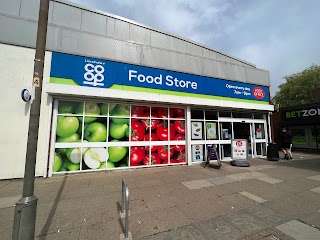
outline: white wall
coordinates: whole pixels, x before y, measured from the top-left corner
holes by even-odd
[[[21,96],[21,90],[25,88],[31,91],[34,57],[35,52],[34,49],[25,48],[2,44],[0,44],[0,94],[1,98],[0,103],[0,110],[1,114],[0,121],[0,131],[1,135],[0,142],[0,179],[20,178],[24,176],[25,159],[28,133],[29,116],[30,104],[22,101]],[[37,156],[36,169],[36,176],[44,176],[44,165],[47,160],[47,144],[49,110],[48,97],[46,93],[43,93],[41,108],[42,115],[40,119],[39,140]],[[50,53],[46,55],[46,63],[44,77],[44,81],[48,81],[50,69],[51,55]]]

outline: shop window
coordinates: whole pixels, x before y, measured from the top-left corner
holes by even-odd
[[[257,155],[266,156],[266,143],[256,143],[256,153]]]
[[[203,120],[204,118],[204,111],[202,110],[196,110],[192,109],[191,112],[191,119],[198,120]]]
[[[244,112],[238,112],[234,111],[233,113],[232,111],[232,117],[235,118],[243,118],[252,119],[252,113]]]
[[[185,109],[179,108],[172,108],[149,106],[120,104],[103,102],[98,103],[94,102],[85,102],[59,101],[58,106],[55,151],[53,163],[53,172],[110,169],[120,167],[124,167],[178,163],[179,164],[186,162],[185,153],[185,147],[186,143],[185,136]]]
[[[264,124],[262,123],[255,123],[254,126],[255,131],[254,133],[255,139],[265,139],[265,133]]]
[[[231,117],[231,111],[219,111],[219,117]]]
[[[205,139],[204,134],[205,134],[204,131],[204,122],[200,121],[192,121],[191,124],[191,139],[194,140],[203,140]]]
[[[221,122],[220,125],[221,129],[220,136],[221,134],[221,139],[224,140],[231,140],[232,136],[232,126],[230,122]]]
[[[195,144],[191,146],[192,156],[192,162],[201,162],[205,160],[204,145],[200,144]]]
[[[222,159],[224,158],[228,158],[231,157],[231,144],[222,144],[221,147],[222,153],[222,157],[221,155]]]
[[[218,139],[217,124],[217,122],[206,122],[206,139],[209,140],[214,140]]]
[[[254,113],[254,119],[265,119],[265,114],[259,113]]]
[[[205,119],[208,120],[218,120],[218,115],[217,111],[205,111]]]

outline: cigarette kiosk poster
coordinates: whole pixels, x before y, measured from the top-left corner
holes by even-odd
[[[232,139],[231,144],[231,156],[233,160],[247,160],[248,153],[247,144],[247,140],[245,139]]]
[[[192,138],[193,139],[201,140],[203,135],[203,129],[202,122],[192,122],[191,126],[191,130]]]

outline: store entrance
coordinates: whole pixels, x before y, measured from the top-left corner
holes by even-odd
[[[235,122],[233,123],[234,133],[234,139],[246,139],[248,143],[248,157],[251,157],[252,155],[252,147],[251,143],[252,139],[251,136],[250,123]]]

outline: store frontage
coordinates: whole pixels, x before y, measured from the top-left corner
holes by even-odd
[[[307,105],[296,106],[279,109],[279,112],[275,112],[273,118],[273,126],[275,133],[277,139],[279,139],[280,133],[281,128],[286,128],[291,133],[293,137],[292,141],[293,145],[293,148],[300,149],[315,150],[320,151],[320,104],[309,104]]]
[[[77,173],[120,169],[143,168],[172,165],[197,164],[206,159],[208,147],[216,147],[216,157],[224,161],[230,161],[236,150],[239,158],[248,157],[254,158],[265,155],[267,142],[271,141],[269,117],[274,108],[269,101],[270,76],[268,70],[261,69],[253,63],[194,41],[114,15],[64,1],[52,1],[50,5],[43,77],[43,81],[39,84],[33,84],[32,78],[33,74],[38,14],[33,10],[39,8],[39,1],[23,0],[18,12],[16,5],[7,3],[0,10],[0,15],[6,27],[0,29],[0,60],[2,95],[5,100],[0,103],[3,117],[1,123],[3,136],[7,138],[0,143],[1,160],[0,179],[23,178],[24,171],[29,122],[39,122],[39,131],[30,132],[38,138],[35,177],[47,177],[56,174]],[[33,93],[41,84],[42,88],[40,115],[29,114],[32,101],[24,102],[21,98],[21,91]],[[234,149],[235,138],[245,140],[245,149]]]
[[[53,97],[53,112],[48,176],[69,172],[83,172],[109,170],[123,168],[135,168],[183,164],[190,164],[202,162],[207,156],[207,148],[213,144],[217,147],[217,157],[223,161],[231,161],[231,139],[247,139],[249,158],[266,155],[266,148],[268,140],[267,112],[268,89],[262,86],[229,81],[173,72],[121,63],[54,52],[52,54],[50,80],[48,90]],[[228,108],[217,105],[203,106],[201,102],[206,98],[211,99],[228,100],[230,105]],[[117,100],[117,95],[96,97],[96,93],[100,91],[107,91],[113,89],[112,93],[127,94],[122,101]],[[153,100],[145,101],[142,94],[157,93],[160,99],[157,103]],[[262,110],[232,108],[232,105],[244,107],[248,103],[258,105]],[[190,97],[195,104],[176,104]],[[79,94],[84,86],[89,86],[89,95]],[[129,94],[141,94],[136,101],[131,100]],[[59,87],[70,88],[64,93],[55,89]],[[218,86],[213,88],[208,86]]]

